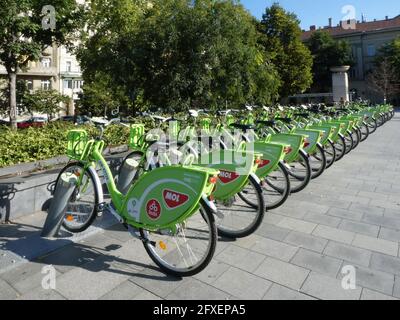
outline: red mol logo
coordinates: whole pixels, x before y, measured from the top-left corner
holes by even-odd
[[[159,219],[161,215],[161,206],[159,202],[157,200],[153,199],[147,202],[146,209],[147,215],[148,215],[150,219],[155,220]]]
[[[271,161],[269,160],[261,160],[260,165],[259,163],[258,168],[262,168],[268,165],[268,163],[269,165]]]
[[[167,206],[171,209],[181,206],[186,203],[189,199],[190,198],[186,195],[175,191],[168,190],[164,190],[163,193],[164,200]]]
[[[221,181],[221,182],[225,184],[230,183],[237,179],[240,176],[237,173],[228,171],[224,171],[220,170],[219,178]]]

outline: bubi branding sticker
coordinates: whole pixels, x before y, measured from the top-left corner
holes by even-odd
[[[150,219],[155,220],[159,219],[159,218],[161,215],[161,206],[159,202],[157,200],[153,199],[149,201],[148,202],[146,206],[146,212]]]
[[[268,165],[270,164],[270,160],[264,160],[263,158],[259,164],[258,168],[263,168]]]
[[[163,197],[166,204],[168,208],[173,209],[183,205],[184,204],[189,200],[189,196],[175,191],[169,190],[164,190],[163,193]]]
[[[220,170],[219,178],[222,183],[227,184],[232,182],[238,178],[240,176],[237,173],[233,172]]]

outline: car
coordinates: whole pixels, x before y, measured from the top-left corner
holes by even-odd
[[[76,124],[81,125],[87,124],[91,122],[89,118],[86,116],[76,115],[78,116],[64,116],[57,120],[59,120],[65,122],[72,122]]]
[[[21,129],[25,129],[31,127],[42,127],[47,123],[47,119],[46,118],[38,117],[32,117],[31,119],[23,121],[21,121],[17,123],[17,127]]]

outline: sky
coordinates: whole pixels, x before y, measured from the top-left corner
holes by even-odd
[[[308,30],[311,25],[315,25],[321,27],[328,25],[328,19],[333,17],[333,25],[337,25],[340,20],[347,20],[353,18],[360,20],[363,14],[368,22],[375,19],[382,20],[387,16],[391,18],[400,14],[400,0],[280,0],[239,0],[256,18],[261,18],[266,8],[275,2],[279,2],[279,4],[287,10],[296,13],[300,20],[302,29]]]

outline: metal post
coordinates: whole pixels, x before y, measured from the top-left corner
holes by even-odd
[[[128,192],[137,172],[137,168],[139,167],[139,163],[136,160],[132,159],[127,159],[124,163],[122,168],[118,177],[117,188],[122,194],[126,194]]]
[[[62,174],[58,183],[49,209],[48,214],[41,236],[47,238],[55,237],[57,236],[63,220],[68,202],[74,191],[77,183],[78,178],[73,174],[64,173]]]

